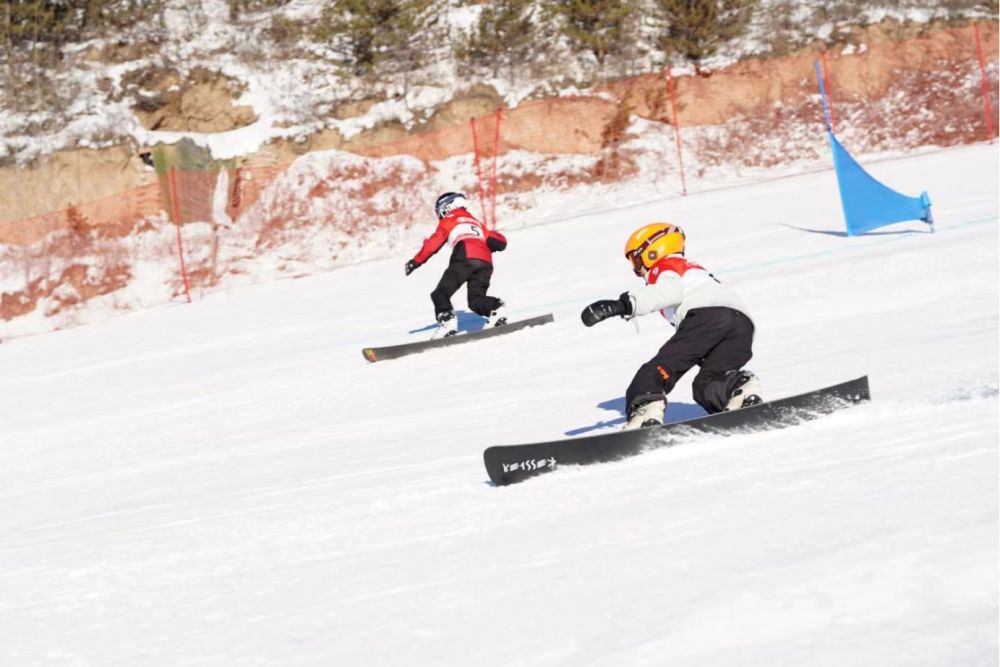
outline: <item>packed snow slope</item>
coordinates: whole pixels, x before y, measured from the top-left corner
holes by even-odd
[[[363,360],[361,347],[425,338],[433,318],[428,296],[447,260],[440,255],[406,279],[401,255],[304,279],[259,286],[0,345],[0,663],[7,665],[995,665],[998,658],[998,147],[981,145],[868,164],[873,175],[905,193],[931,192],[937,233],[918,223],[895,225],[859,238],[845,238],[832,171],[630,206],[594,200],[594,214],[510,232],[510,249],[496,258],[495,290],[518,317],[553,312],[555,324],[375,365]],[[671,333],[660,316],[583,328],[578,313],[593,298],[612,297],[637,284],[620,252],[630,230],[666,218],[687,230],[689,255],[743,295],[758,325],[754,369],[774,398],[870,374],[873,402],[784,431],[702,439],[612,464],[561,470],[516,486],[497,488],[487,482],[480,452],[489,445],[573,436],[620,426],[624,390],[634,371]],[[695,416],[688,376],[671,396],[668,419]]]

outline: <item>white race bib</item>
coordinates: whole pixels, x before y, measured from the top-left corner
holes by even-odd
[[[484,234],[482,229],[479,225],[471,223],[459,223],[454,226],[449,234],[448,241],[452,248],[460,241],[470,238],[484,239]]]

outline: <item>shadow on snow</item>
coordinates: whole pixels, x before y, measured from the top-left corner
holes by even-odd
[[[478,314],[463,310],[456,310],[455,312],[458,319],[458,328],[460,332],[465,332],[478,331],[483,329],[487,320],[488,319]],[[433,331],[438,327],[437,323],[433,322],[422,327],[408,331],[408,334],[414,334]]]
[[[573,429],[565,432],[566,436],[575,436],[615,426],[619,426],[625,424],[625,396],[600,402],[597,407],[618,413],[618,417],[612,419],[599,421],[594,424]],[[693,403],[686,403],[676,402],[668,400],[665,418],[665,423],[671,423],[704,416],[708,413],[700,406]]]
[[[781,226],[799,231],[815,234],[827,235],[842,238],[848,238],[847,231],[822,230],[812,229],[785,224],[781,224]],[[870,231],[863,234],[865,236],[884,236],[901,235],[922,234],[933,233],[929,230],[923,230],[905,229],[907,230],[883,231]]]

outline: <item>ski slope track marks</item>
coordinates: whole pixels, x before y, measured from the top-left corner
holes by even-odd
[[[594,201],[595,214],[509,231],[509,249],[497,256],[493,290],[516,320],[552,312],[553,324],[371,365],[357,350],[424,339],[434,322],[429,294],[446,264],[442,256],[405,279],[402,254],[298,280],[255,286],[0,345],[0,663],[7,665],[338,665],[996,665],[998,658],[998,148],[979,145],[872,163],[872,175],[904,193],[930,192],[937,233],[916,221],[845,239],[834,175],[826,172],[630,205]],[[621,249],[634,227],[667,219],[687,232],[689,255],[742,295],[757,325],[753,370],[762,380],[765,398],[788,396],[867,374],[874,401],[783,430],[714,437],[601,465],[562,468],[535,482],[495,488],[485,477],[480,456],[487,445],[594,435],[621,427],[624,391],[634,372],[671,334],[658,315],[583,328],[578,313],[588,303],[637,286]],[[688,374],[671,394],[668,421],[696,418]]]

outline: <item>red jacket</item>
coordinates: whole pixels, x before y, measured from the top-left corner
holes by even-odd
[[[419,265],[423,264],[447,242],[453,247],[453,257],[476,259],[492,264],[491,258],[492,252],[503,250],[507,244],[506,238],[498,232],[490,230],[480,221],[473,217],[465,208],[459,208],[450,212],[440,220],[435,232],[425,240],[420,250],[412,259]]]

